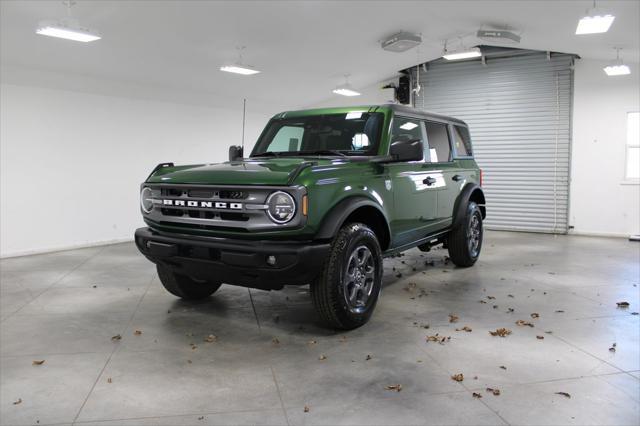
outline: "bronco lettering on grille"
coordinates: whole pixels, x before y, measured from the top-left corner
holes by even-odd
[[[208,208],[225,209],[232,209],[237,210],[242,209],[243,205],[240,203],[214,202],[210,201],[183,200],[164,199],[161,201],[163,206],[186,207]]]

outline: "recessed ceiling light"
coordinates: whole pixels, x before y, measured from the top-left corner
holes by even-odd
[[[101,39],[101,37],[98,33],[87,28],[83,28],[78,25],[74,25],[74,23],[69,20],[56,22],[54,21],[42,21],[36,31],[37,34],[42,35],[76,41],[83,42],[92,42]]]
[[[447,60],[458,60],[474,58],[483,56],[479,48],[475,47],[476,48],[465,49],[453,51],[445,51],[443,58]]]
[[[614,16],[610,15],[599,16],[598,14],[594,16],[586,16],[581,19],[578,24],[575,34],[579,35],[600,33],[604,33],[608,31],[615,18]]]
[[[251,75],[256,74],[261,72],[254,68],[247,65],[234,64],[232,65],[228,65],[220,67],[220,71],[228,72],[233,73],[244,75]]]
[[[345,84],[342,85],[335,88],[332,92],[339,95],[350,97],[356,96],[360,96],[361,94],[352,87],[349,82],[349,78],[350,74],[346,74],[344,75],[345,79]]]
[[[629,75],[631,72],[629,67],[626,64],[625,65],[620,57],[619,51],[622,49],[620,48],[615,48],[617,53],[616,54],[616,59],[609,65],[603,68],[607,76],[614,76]]]
[[[333,93],[344,96],[351,97],[356,96],[360,96],[361,94],[350,87],[350,86],[346,85],[337,88],[332,91]]]
[[[243,75],[253,75],[262,72],[249,65],[245,65],[243,62],[243,52],[246,47],[244,46],[238,46],[236,48],[238,52],[238,58],[236,62],[232,64],[226,65],[220,67],[220,71],[228,72]]]
[[[600,11],[596,7],[596,1],[594,0],[593,3],[593,8],[586,11],[586,15],[579,22],[575,34],[578,35],[604,33],[608,31],[615,18],[613,15]]]
[[[623,65],[611,65],[604,68],[605,73],[609,76],[615,76],[626,75],[630,74],[630,69],[627,65],[621,64]]]
[[[71,8],[77,3],[72,0],[63,1],[63,3],[67,8],[68,17],[55,21],[41,21],[35,32],[40,35],[53,37],[82,42],[91,42],[101,39],[100,35],[97,31],[81,26],[77,20],[71,17]]]

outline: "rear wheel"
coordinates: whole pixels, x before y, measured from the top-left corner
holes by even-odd
[[[455,265],[462,267],[468,267],[473,265],[478,259],[481,250],[483,237],[482,214],[478,205],[474,202],[469,202],[466,207],[462,221],[451,232],[448,238],[448,249],[450,258]]]
[[[369,227],[360,223],[353,223],[345,226],[341,229],[331,245],[330,252],[320,275],[311,285],[311,295],[316,310],[324,323],[334,328],[343,329],[353,329],[364,325],[370,318],[376,305],[381,288],[382,270],[383,265],[380,246],[375,234]]]
[[[175,296],[189,300],[196,300],[203,299],[209,296],[219,289],[222,283],[209,281],[197,280],[177,273],[169,267],[163,265],[157,264],[157,270],[159,278],[165,289]]]

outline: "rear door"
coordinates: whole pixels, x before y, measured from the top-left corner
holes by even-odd
[[[436,182],[432,186],[437,192],[437,203],[436,220],[433,227],[440,229],[449,225],[452,219],[453,205],[459,192],[459,188],[457,184],[457,172],[459,171],[458,164],[454,161],[451,146],[449,125],[445,123],[426,121],[425,126],[429,150],[427,161],[427,166]]]
[[[423,159],[423,161],[390,163],[387,165],[390,182],[388,183],[392,188],[394,199],[393,217],[390,224],[394,238],[394,245],[401,245],[410,243],[424,237],[429,231],[431,225],[437,218],[437,196],[434,187],[435,180]],[[391,141],[420,139],[426,148],[425,130],[421,119],[407,117],[395,116],[391,128]]]

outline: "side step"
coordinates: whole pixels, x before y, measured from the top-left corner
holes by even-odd
[[[383,253],[383,257],[391,257],[396,255],[402,252],[418,246],[427,245],[430,247],[442,243],[441,238],[445,236],[449,233],[451,229],[447,228],[448,229],[431,234],[416,241],[394,248],[388,250]],[[427,249],[422,251],[428,251]]]

